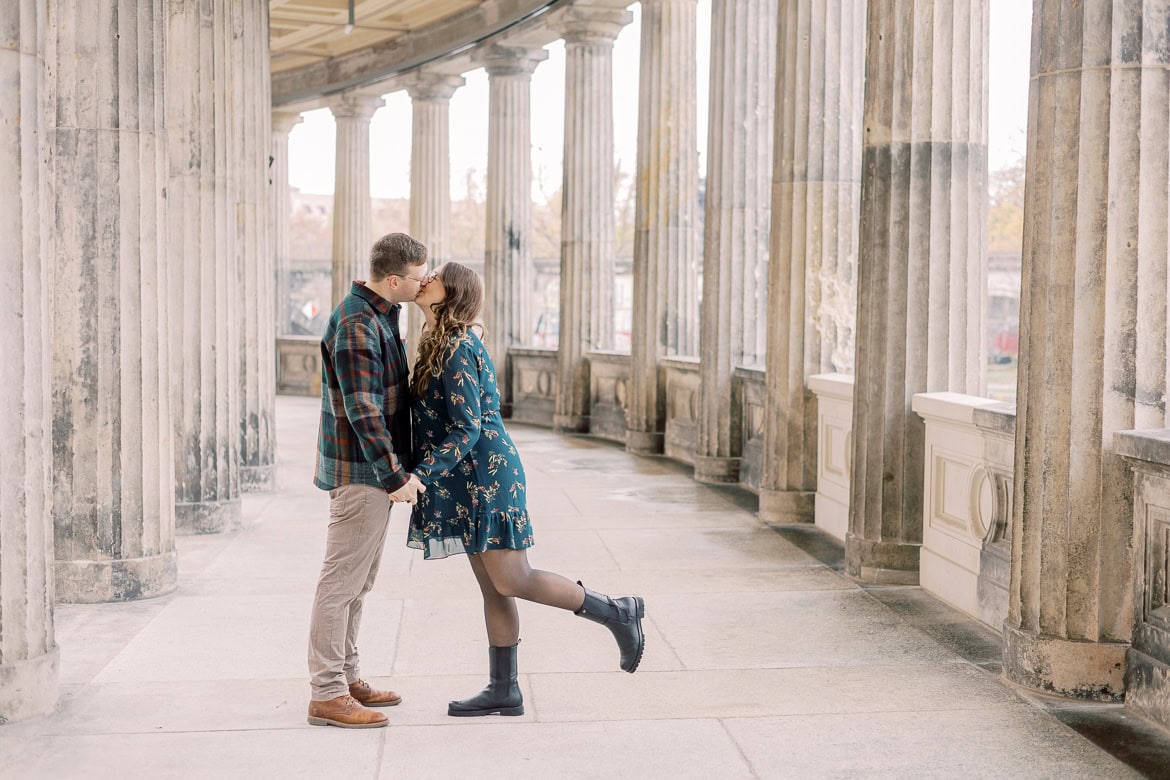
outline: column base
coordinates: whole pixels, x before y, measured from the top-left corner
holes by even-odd
[[[554,414],[552,427],[554,431],[564,433],[588,433],[590,426],[589,415],[568,415]]]
[[[34,658],[0,666],[0,725],[51,713],[56,707],[58,696],[58,682],[59,650],[55,645],[46,653]]]
[[[720,484],[735,483],[740,482],[740,457],[713,457],[696,455],[694,459],[694,471],[693,478],[699,482]]]
[[[759,490],[759,507],[758,516],[764,522],[780,524],[812,524],[815,520],[815,492],[807,491],[782,491],[763,489]]]
[[[919,585],[919,562],[920,544],[888,541],[873,541],[858,537],[849,531],[846,535],[845,551],[846,559],[846,570],[849,576],[863,583],[889,585]]]
[[[212,501],[192,503],[176,503],[176,533],[185,535],[218,533],[238,529],[241,524],[241,500],[237,498],[229,501]]]
[[[248,493],[266,492],[274,489],[276,485],[276,465],[273,463],[264,465],[240,467],[240,482],[241,492]]]
[[[1006,625],[1003,627],[1004,645],[1004,676],[1013,683],[1038,691],[1070,698],[1100,701],[1120,701],[1125,693],[1124,685],[1126,654],[1129,644],[1080,641],[1040,635]]]
[[[642,432],[627,430],[625,443],[626,451],[632,454],[645,455],[660,455],[664,453],[664,433]]]
[[[72,603],[100,603],[139,600],[161,596],[173,591],[177,583],[177,562],[175,550],[157,555],[139,558],[110,560],[72,560],[55,562],[56,595],[59,602]]]

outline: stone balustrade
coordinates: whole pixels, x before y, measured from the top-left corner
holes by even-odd
[[[626,421],[627,395],[631,368],[629,355],[622,353],[594,351],[587,356],[590,367],[590,433],[595,436],[621,444],[625,444],[627,427]]]
[[[319,338],[308,336],[284,336],[277,339],[277,393],[288,395],[319,396],[321,384],[321,363],[320,342]]]
[[[665,403],[666,417],[664,429],[664,454],[668,457],[694,466],[699,427],[700,395],[700,359],[676,357],[660,359],[659,368],[661,375],[659,381],[665,388]]]
[[[508,356],[509,383],[512,395],[512,419],[521,422],[551,427],[556,406],[558,379],[557,365],[558,353],[556,349],[535,348],[509,349]]]
[[[1114,452],[1124,459],[1134,473],[1134,538],[1136,621],[1132,643],[1126,654],[1125,706],[1170,729],[1170,601],[1166,584],[1170,576],[1170,429],[1163,429],[1118,432],[1114,436]]]
[[[809,377],[809,388],[817,398],[817,487],[814,516],[815,525],[843,542],[848,529],[851,476],[853,403],[854,380],[852,376],[840,374],[818,374]]]
[[[766,391],[765,371],[761,368],[737,367],[733,374],[732,399],[733,407],[738,410],[740,438],[740,484],[758,495],[764,466]]]
[[[945,392],[915,394],[912,408],[925,422],[924,510],[922,547],[920,555],[920,583],[923,589],[999,631],[1007,614],[1010,567],[1009,530],[1013,482],[1015,410],[1012,405],[963,394]]]

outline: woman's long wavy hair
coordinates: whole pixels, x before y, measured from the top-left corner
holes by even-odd
[[[445,361],[454,353],[459,339],[473,326],[483,328],[477,321],[483,306],[484,286],[478,274],[470,268],[454,262],[446,262],[437,274],[445,290],[445,299],[430,306],[435,315],[435,324],[424,328],[419,343],[417,360],[411,382],[411,389],[414,397],[422,397],[431,379],[440,375]]]

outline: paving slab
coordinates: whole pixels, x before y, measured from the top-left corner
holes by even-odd
[[[436,727],[394,729],[388,736],[382,764],[382,777],[573,778],[608,780],[615,778],[717,778],[729,780],[754,776],[721,722],[714,720],[697,719],[684,721],[661,721],[578,723],[570,724],[489,722]]]
[[[757,778],[839,778],[843,780],[866,778],[897,780],[951,778],[998,780],[1005,778],[1047,778],[1063,780],[1140,778],[1140,774],[1083,740],[1070,738],[1064,727],[1051,718],[1021,703],[993,711],[967,710],[873,713],[863,717],[844,715],[807,715],[778,718],[727,719],[726,726],[747,758]]]
[[[384,729],[346,731],[335,729],[218,731],[206,726],[199,732],[118,734],[41,737],[30,740],[23,755],[0,766],[0,778],[18,780],[33,778],[85,778],[89,780],[124,780],[128,777],[159,779],[170,778],[304,778],[311,780],[338,777],[377,777],[383,747]]]

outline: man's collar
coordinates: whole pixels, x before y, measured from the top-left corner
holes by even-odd
[[[351,285],[351,293],[361,298],[366,301],[378,311],[383,314],[388,315],[401,308],[400,304],[395,304],[390,302],[375,292],[361,281],[353,281]]]

